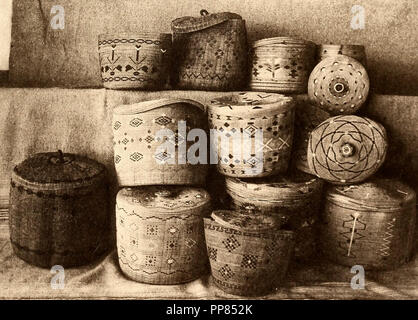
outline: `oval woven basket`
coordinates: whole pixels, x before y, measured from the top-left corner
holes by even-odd
[[[348,266],[361,265],[367,269],[392,269],[400,266],[411,258],[414,241],[414,233],[416,217],[416,194],[412,189],[399,181],[379,178],[359,185],[341,186],[334,186],[327,189],[323,224],[321,234],[321,241],[324,254],[330,259],[337,263]]]
[[[102,255],[109,247],[110,219],[108,208],[108,196],[106,170],[103,165],[93,160],[77,155],[50,152],[35,154],[16,166],[12,173],[11,181],[9,214],[10,236],[13,249],[16,255],[31,264],[42,267],[50,267],[56,265],[67,267],[79,266],[90,263]]]
[[[221,289],[230,294],[245,296],[255,296],[271,293],[278,286],[282,285],[287,271],[288,265],[293,253],[294,236],[292,231],[277,230],[275,224],[267,218],[263,220],[253,216],[247,216],[231,211],[213,211],[211,219],[204,218],[206,244],[211,268],[211,272],[214,283]],[[232,219],[228,217],[232,215]]]
[[[211,141],[211,149],[217,151],[219,173],[224,175],[236,177],[262,177],[286,171],[289,163],[293,139],[294,109],[294,100],[290,97],[272,93],[250,92],[241,92],[228,95],[214,100],[208,105],[209,125],[216,135]]]
[[[194,128],[203,130],[207,128],[206,113],[203,105],[193,100],[181,99],[161,99],[120,106],[113,110],[114,159],[119,186],[131,186],[161,184],[194,185],[201,185],[205,182],[208,166],[200,163],[195,164],[187,158],[187,152],[194,141],[187,141],[187,134]]]
[[[308,163],[311,170],[317,176],[334,184],[349,184],[361,182],[373,175],[381,166],[385,160],[387,149],[387,140],[386,131],[383,126],[365,117],[351,116],[338,116],[330,118],[323,122],[311,133],[308,148]]]
[[[341,44],[323,44],[318,46],[317,56],[319,61],[320,61],[328,57],[331,57],[339,55],[343,55],[348,56],[355,59],[361,63],[365,68],[367,63],[365,48],[363,45]]]
[[[224,91],[244,89],[248,78],[247,66],[248,62],[248,49],[245,22],[239,15],[231,13],[223,13],[209,14],[202,10],[202,17],[183,17],[172,21],[173,41],[176,62],[173,77],[173,85],[178,88],[195,90],[213,90]]]
[[[161,186],[153,186],[149,187],[125,188],[117,194],[116,213],[117,245],[119,264],[124,274],[135,281],[153,284],[177,284],[191,281],[198,278],[208,271],[208,261],[206,253],[202,218],[210,214],[210,196],[206,191],[200,188],[191,188],[176,186],[165,187]]]
[[[251,90],[286,93],[303,93],[307,91],[307,85],[309,76],[315,64],[315,44],[304,40],[286,37],[275,37],[261,40],[254,42],[252,50],[252,72],[250,86]]]
[[[122,33],[120,34],[107,34],[99,35],[98,46],[101,75],[104,87],[111,89],[163,89],[168,80],[170,71],[172,39],[171,34],[157,33],[140,33],[134,34]]]

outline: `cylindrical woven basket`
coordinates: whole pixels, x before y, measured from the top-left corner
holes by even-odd
[[[114,158],[119,186],[131,186],[160,184],[165,185],[169,184],[186,185],[201,185],[205,183],[208,165],[200,162],[195,164],[187,155],[189,148],[195,141],[187,141],[187,135],[194,128],[203,130],[207,128],[206,113],[203,105],[192,100],[182,99],[161,99],[159,100],[147,101],[129,105],[119,106],[113,110]]]
[[[411,257],[413,248],[416,216],[416,195],[413,190],[399,181],[379,178],[362,184],[347,186],[334,186],[327,190],[323,224],[321,234],[322,250],[326,257],[339,264],[349,266],[360,265],[367,269],[393,269],[408,261]]]
[[[315,44],[308,41],[286,37],[275,37],[261,40],[254,42],[252,50],[252,76],[250,86],[251,90],[286,93],[303,93],[307,91],[307,85],[309,76],[315,64]]]
[[[176,284],[188,282],[198,278],[208,271],[208,261],[206,253],[203,225],[203,217],[210,215],[210,196],[204,189],[175,186],[151,186],[149,187],[123,188],[117,195],[116,211],[117,245],[119,264],[124,274],[135,281],[153,284]]]
[[[210,263],[213,281],[219,288],[228,293],[243,296],[254,296],[268,294],[283,283],[287,271],[288,265],[293,253],[294,236],[292,231],[277,230],[273,218],[266,216],[249,216],[232,211],[213,211],[211,219],[204,218],[206,244]]]
[[[365,48],[363,45],[355,45],[347,44],[349,45],[339,44],[341,45],[335,44],[323,44],[318,46],[317,56],[319,61],[320,61],[326,58],[339,55],[343,55],[351,57],[355,59],[361,63],[365,68],[367,63]]]
[[[224,175],[236,177],[261,177],[287,171],[293,142],[294,108],[294,99],[280,94],[255,92],[241,92],[228,95],[211,101],[208,107],[209,125],[213,129],[211,140],[211,150],[217,152],[218,162],[218,171]]]
[[[239,15],[232,13],[225,13],[208,14],[205,10],[201,10],[202,17],[185,17],[176,19],[172,23],[174,53],[175,51],[175,68],[173,76],[173,85],[179,88],[186,89],[229,91],[244,89],[248,78],[247,66],[248,62],[248,49],[245,22]]]
[[[50,267],[56,265],[67,267],[79,266],[90,263],[104,253],[108,249],[110,230],[110,218],[108,208],[108,194],[106,182],[106,171],[103,165],[93,160],[78,155],[57,153],[50,153],[35,154],[16,166],[12,172],[10,196],[9,222],[10,228],[10,237],[13,249],[16,255],[31,264],[42,267]]]
[[[351,184],[361,182],[373,175],[381,166],[385,159],[388,145],[387,140],[386,131],[382,125],[367,118],[352,115],[348,116],[337,116],[326,120],[319,125],[310,135],[308,149],[308,163],[312,173],[329,182],[335,184]]]
[[[226,178],[226,185],[227,191],[232,199],[232,207],[241,211],[249,211],[255,214],[268,214],[275,218],[278,228],[292,229],[295,233],[296,244],[295,245],[295,257],[299,260],[305,260],[317,253],[317,242],[318,232],[317,223],[319,219],[319,212],[322,192],[323,182],[313,176],[300,172],[294,172],[286,176],[275,176],[262,179],[250,179]]]
[[[172,38],[171,34],[157,33],[142,33],[132,34],[123,33],[119,34],[99,35],[98,45],[99,47],[99,58],[102,78],[104,87],[111,89],[163,89],[168,80],[171,57]]]

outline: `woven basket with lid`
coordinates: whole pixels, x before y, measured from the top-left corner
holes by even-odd
[[[348,56],[353,58],[360,62],[366,68],[366,54],[364,45],[341,44],[323,44],[318,46],[317,55],[319,61],[331,56],[342,55]]]
[[[280,94],[256,92],[242,92],[234,93],[212,100],[208,107],[209,123],[210,128],[215,130],[218,138],[211,139],[211,149],[217,151],[219,172],[227,176],[242,177],[260,177],[286,171],[289,163],[293,139],[294,109],[294,99]]]
[[[245,87],[248,76],[247,68],[248,52],[245,22],[238,14],[226,12],[209,14],[205,10],[201,10],[201,17],[182,17],[172,21],[173,41],[176,62],[173,77],[173,85],[181,89],[215,90],[221,91],[236,90],[241,90]]]
[[[114,89],[162,89],[167,82],[169,75],[169,67],[171,60],[171,56],[172,38],[171,34],[157,33],[140,33],[134,34],[123,33],[119,34],[107,34],[99,35],[99,56],[102,80],[105,88]]]
[[[330,259],[337,263],[348,266],[361,265],[367,269],[393,269],[408,261],[412,254],[416,216],[416,195],[414,191],[400,181],[389,179],[377,178],[363,184],[346,186],[333,186],[327,190],[323,224],[321,234],[321,241],[324,254]]]
[[[310,257],[316,253],[317,229],[323,182],[315,177],[304,173],[295,171],[285,176],[275,176],[259,179],[248,179],[226,178],[226,185],[227,191],[232,199],[232,205],[236,210],[247,211],[251,211],[253,215],[262,214],[270,215],[275,218],[279,228],[285,228],[295,231],[296,244],[295,245],[295,257],[300,260],[303,260]]]
[[[292,231],[277,230],[276,222],[271,216],[259,215],[248,215],[234,211],[220,210],[212,212],[211,219],[204,218],[206,244],[214,283],[225,292],[236,295],[247,296],[263,295],[271,292],[283,282],[289,262],[293,254],[294,236]]]
[[[127,188],[121,189],[117,196],[116,211],[117,247],[120,267],[125,275],[134,280],[141,282],[155,284],[177,284],[191,281],[203,275],[208,269],[202,218],[210,214],[210,196],[204,189],[175,186],[152,186],[148,187]]]
[[[287,37],[276,37],[261,40],[254,42],[252,50],[252,75],[250,87],[253,90],[286,93],[303,93],[307,91],[307,86],[309,75],[315,64],[315,44],[304,40]]]
[[[103,254],[108,247],[108,238],[110,231],[108,205],[108,195],[106,181],[106,170],[103,165],[91,159],[79,155],[58,153],[40,153],[32,156],[16,166],[12,173],[11,182],[9,219],[11,244],[17,256],[32,264],[43,267],[50,267],[54,265],[61,265],[65,267],[77,266],[89,263]]]
[[[206,114],[204,106],[194,100],[180,99],[160,99],[116,107],[113,111],[114,159],[118,180],[120,186],[129,186],[163,184],[192,185],[202,185],[205,181],[207,170],[207,164],[192,164],[187,157],[188,148],[195,143],[187,140],[187,136],[190,130],[207,128]]]

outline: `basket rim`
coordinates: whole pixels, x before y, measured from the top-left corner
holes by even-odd
[[[194,100],[189,99],[185,99],[163,98],[164,99],[153,100],[149,100],[135,103],[131,104],[125,104],[117,106],[113,109],[113,115],[132,115],[144,113],[156,109],[169,106],[175,104],[185,104],[196,107],[202,111],[206,113],[206,109],[204,105]]]

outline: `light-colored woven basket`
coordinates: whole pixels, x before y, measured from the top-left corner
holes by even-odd
[[[280,94],[255,92],[242,92],[240,93],[233,93],[217,99],[212,100],[208,107],[209,121],[210,128],[215,130],[218,136],[223,137],[224,141],[230,141],[229,146],[216,139],[211,139],[212,150],[217,150],[218,156],[218,171],[224,175],[236,177],[261,177],[287,171],[293,142],[294,108],[294,99]],[[262,143],[258,141],[258,131],[262,132]],[[246,147],[249,152],[245,152]]]
[[[347,186],[334,186],[327,190],[323,224],[321,234],[321,240],[323,252],[327,257],[337,263],[348,266],[360,265],[367,269],[393,269],[408,261],[411,257],[413,248],[416,216],[416,195],[413,190],[399,181],[379,178],[362,184]]]
[[[173,85],[179,88],[186,89],[209,90],[227,91],[232,90],[241,90],[245,88],[248,76],[247,66],[248,62],[248,52],[245,21],[239,15],[228,13],[208,14],[202,9],[203,16],[199,18],[185,17],[177,19],[172,22],[174,52],[176,62],[173,77]]]
[[[162,89],[168,80],[171,57],[172,38],[171,34],[155,33],[140,33],[134,34],[123,33],[111,35],[100,35],[98,40],[99,50],[99,56],[102,80],[105,88],[114,89]]]
[[[160,184],[199,185],[204,184],[208,168],[208,164],[192,164],[186,157],[188,148],[195,143],[187,140],[187,135],[192,128],[203,129],[207,128],[206,114],[203,105],[192,100],[182,99],[162,99],[158,100],[147,101],[129,105],[125,105],[115,108],[113,112],[114,158],[118,181],[120,186],[131,186]],[[186,126],[183,130],[179,128],[179,121],[185,121]],[[167,134],[159,135],[162,130],[169,130]]]
[[[339,55],[343,55],[351,57],[355,59],[361,63],[365,68],[367,62],[365,48],[363,45],[355,45],[347,44],[349,45],[341,44],[323,44],[318,46],[317,52],[318,60],[320,61],[328,57]]]
[[[307,85],[309,76],[315,64],[315,45],[311,42],[303,40],[286,37],[278,37],[265,39],[254,42],[252,50],[252,72],[250,86],[251,90],[287,93],[303,93],[307,91]]]
[[[177,284],[192,281],[208,272],[208,261],[206,253],[202,218],[210,214],[210,196],[205,190],[198,188],[191,188],[176,186],[152,186],[149,187],[124,188],[117,194],[116,213],[117,247],[120,267],[125,275],[134,280],[145,283],[156,284]]]
[[[252,296],[268,294],[283,283],[287,271],[288,265],[293,253],[294,236],[292,231],[277,230],[273,223],[264,218],[264,222],[257,216],[247,216],[229,211],[213,211],[212,219],[204,218],[206,244],[214,283],[225,292],[236,295],[245,296]],[[229,220],[225,215],[233,215],[233,219]]]
[[[388,145],[387,140],[386,131],[382,125],[367,118],[351,115],[347,116],[338,116],[328,119],[323,122],[311,133],[308,148],[308,163],[312,173],[329,182],[335,184],[351,184],[361,182],[373,175],[381,166],[385,159]]]

